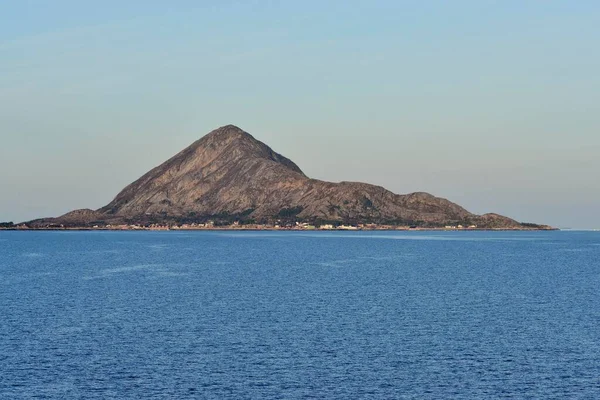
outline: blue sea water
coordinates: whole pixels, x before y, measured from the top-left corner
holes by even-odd
[[[133,399],[238,398],[411,398],[424,399],[475,398],[600,398],[600,233],[596,232],[200,232],[0,232],[0,399],[40,398]]]

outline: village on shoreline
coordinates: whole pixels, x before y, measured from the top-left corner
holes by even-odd
[[[241,224],[236,222],[226,225],[218,225],[210,221],[206,223],[176,224],[150,224],[146,225],[136,224],[113,224],[86,226],[67,226],[63,225],[31,226],[24,223],[20,224],[4,223],[0,225],[0,230],[37,231],[134,231],[525,231],[556,230],[556,228],[542,226],[530,227],[479,227],[475,225],[464,226],[459,224],[440,227],[404,226],[376,224],[336,225],[330,224],[314,225],[309,223],[299,222],[284,224]]]

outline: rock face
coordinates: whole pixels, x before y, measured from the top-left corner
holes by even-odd
[[[159,166],[153,169],[121,191],[112,202],[96,211],[88,210],[75,211],[53,220],[53,222],[72,225],[77,223],[88,224],[106,221],[123,221],[134,223],[177,221],[190,222],[215,219],[267,222],[279,220],[296,220],[316,222],[373,223],[402,225],[437,226],[461,224],[473,224],[483,227],[517,228],[522,225],[511,219],[494,214],[478,216],[447,200],[422,192],[399,196],[379,186],[352,182],[331,183],[308,178],[295,163],[281,155],[236,126],[228,125],[213,131]]]

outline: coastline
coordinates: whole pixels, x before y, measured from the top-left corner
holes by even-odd
[[[483,228],[440,228],[430,227],[426,228],[394,227],[386,227],[368,228],[362,227],[322,229],[318,228],[310,229],[299,227],[288,227],[284,228],[266,227],[234,227],[230,226],[218,227],[188,227],[184,228],[178,227],[38,227],[16,227],[0,228],[0,231],[149,231],[153,232],[178,231],[225,231],[229,232],[234,231],[272,231],[295,232],[334,232],[375,231],[430,232],[479,232],[502,231],[521,231],[525,232],[544,231],[560,231],[560,228],[548,227],[531,228],[515,227]]]

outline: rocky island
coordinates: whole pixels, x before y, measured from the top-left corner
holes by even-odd
[[[449,201],[423,192],[398,195],[379,186],[355,182],[332,183],[307,177],[295,163],[236,126],[226,125],[211,132],[123,189],[109,204],[97,210],[76,210],[55,218],[44,218],[4,228],[39,229],[208,229],[212,228],[293,229],[512,229],[520,230],[541,229],[553,229],[545,225],[525,224],[497,214],[476,215]]]

